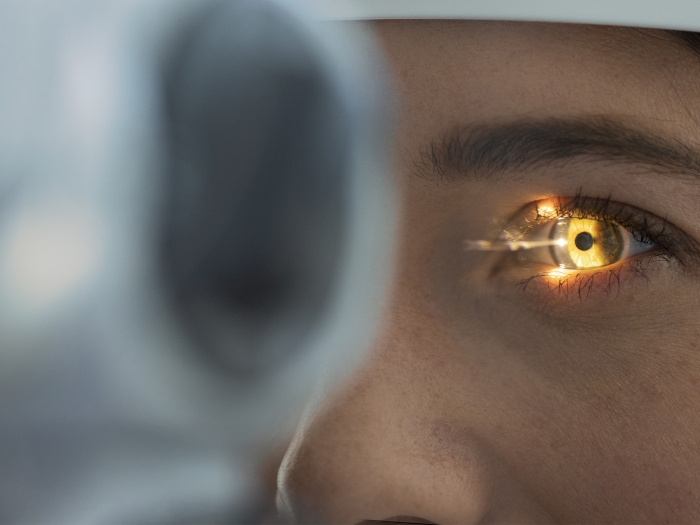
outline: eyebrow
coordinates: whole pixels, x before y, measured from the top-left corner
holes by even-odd
[[[500,125],[483,125],[455,127],[440,138],[429,143],[420,151],[420,158],[415,164],[417,174],[423,177],[448,182],[455,180],[479,180],[502,174],[520,173],[545,167],[558,162],[569,163],[580,160],[633,165],[666,175],[700,180],[700,152],[696,148],[697,144],[687,144],[674,137],[638,130],[610,117],[596,116],[572,119],[520,120]]]

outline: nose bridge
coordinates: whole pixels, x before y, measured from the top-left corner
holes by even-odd
[[[399,337],[393,336],[378,343],[348,384],[332,394],[299,431],[286,456],[280,472],[280,498],[287,509],[301,522],[354,523],[367,519],[380,520],[398,516],[418,518],[437,523],[478,523],[488,514],[495,480],[490,456],[486,447],[467,430],[456,430],[441,413],[442,401],[434,374],[426,363],[419,360],[402,358],[402,352],[408,352]]]

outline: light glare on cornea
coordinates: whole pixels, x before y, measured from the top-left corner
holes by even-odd
[[[541,241],[502,240],[491,241],[485,240],[468,240],[464,241],[464,249],[470,251],[515,251],[532,249],[550,246],[564,246],[567,242],[565,238],[554,239]]]

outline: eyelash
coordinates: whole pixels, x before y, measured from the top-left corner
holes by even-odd
[[[613,201],[611,197],[603,198],[592,198],[583,196],[580,189],[572,199],[565,202],[559,201],[555,207],[556,214],[561,217],[593,219],[617,224],[630,232],[637,241],[652,244],[661,249],[666,254],[678,260],[681,264],[685,265],[685,255],[700,255],[695,242],[688,236],[673,226],[666,220],[629,205]],[[538,224],[552,219],[538,216],[535,220]]]
[[[623,271],[630,271],[642,278],[647,282],[651,279],[647,272],[653,261],[671,263],[674,259],[668,254],[656,252],[639,256],[632,260],[625,261],[613,267],[600,270],[582,270],[558,277],[554,282],[549,272],[539,273],[517,283],[524,293],[530,284],[542,278],[548,290],[563,296],[568,299],[571,295],[576,296],[582,301],[590,295],[595,285],[600,285],[602,276],[604,291],[619,293],[622,283],[621,275]]]
[[[603,282],[608,291],[619,290],[621,285],[621,273],[627,270],[649,282],[648,270],[653,262],[678,263],[682,269],[700,259],[700,247],[696,241],[684,232],[664,219],[635,207],[614,201],[610,196],[606,198],[588,197],[579,189],[573,198],[559,199],[554,203],[554,216],[568,218],[591,219],[614,223],[629,231],[637,241],[653,245],[653,250],[623,261],[610,267],[593,270],[580,270],[559,276],[553,280],[551,271],[536,274],[518,283],[524,291],[536,280],[543,279],[549,290],[567,296],[574,294],[582,300],[588,296],[596,283]],[[551,212],[546,215],[541,214],[536,201],[537,212],[536,217],[529,224],[525,234],[553,221]]]

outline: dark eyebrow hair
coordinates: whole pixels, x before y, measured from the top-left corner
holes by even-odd
[[[417,175],[441,181],[485,179],[496,174],[519,173],[543,167],[556,162],[570,162],[582,160],[629,164],[668,175],[700,179],[700,153],[695,148],[696,144],[689,145],[675,138],[636,129],[610,117],[595,116],[570,119],[526,119],[504,124],[455,127],[440,138],[427,144],[420,152],[420,160],[415,163]]]
[[[700,33],[696,32],[672,30],[665,31],[672,39],[685,47],[697,56],[700,56]]]

